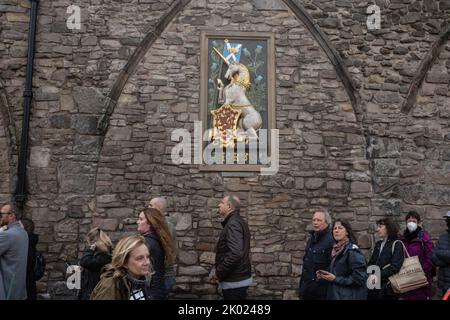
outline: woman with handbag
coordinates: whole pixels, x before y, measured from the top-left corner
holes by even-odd
[[[434,246],[430,235],[419,225],[421,222],[421,217],[416,211],[410,211],[405,218],[407,225],[407,227],[400,239],[404,244],[409,256],[418,256],[420,263],[428,281],[428,285],[402,294],[400,299],[407,300],[430,300],[432,296],[432,290],[431,285],[435,270],[431,260],[432,252]]]
[[[380,269],[380,275],[381,279],[378,279],[376,274],[369,275],[368,283],[373,284],[379,284],[379,289],[371,289],[368,296],[369,300],[398,300],[399,295],[394,292],[389,282],[389,277],[399,272],[403,264],[404,258],[404,251],[402,243],[398,241],[398,226],[389,218],[384,218],[377,221],[377,236],[382,239],[376,242],[374,250],[369,261],[369,266],[374,265],[378,266]]]

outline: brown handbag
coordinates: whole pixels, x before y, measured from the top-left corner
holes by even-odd
[[[403,264],[399,272],[389,277],[389,279],[392,289],[397,293],[405,293],[428,285],[428,281],[426,277],[422,267],[418,256],[410,256],[407,250],[402,241],[396,240],[392,245],[394,250],[395,243],[398,241],[402,244],[404,254],[406,254]]]

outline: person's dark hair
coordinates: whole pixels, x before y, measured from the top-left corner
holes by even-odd
[[[376,222],[378,226],[379,225],[385,225],[386,227],[387,232],[388,236],[388,239],[397,238],[399,229],[398,225],[389,218],[387,217],[385,218],[380,219]]]
[[[415,218],[419,223],[421,220],[421,218],[419,214],[415,211],[409,211],[406,216],[405,219],[406,222],[410,217]]]
[[[336,219],[333,223],[332,228],[333,231],[335,226],[338,221],[346,230],[348,234],[348,237],[353,244],[357,245],[357,240],[355,235],[352,229],[351,225],[348,221],[340,219]]]
[[[27,218],[22,218],[24,219],[21,219],[22,224],[25,230],[29,235],[34,233],[34,223],[31,219]]]

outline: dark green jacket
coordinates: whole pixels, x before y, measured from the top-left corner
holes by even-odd
[[[92,293],[90,299],[93,300],[129,300],[131,289],[129,284],[125,276],[113,277],[113,271],[108,271],[102,275],[100,282],[97,284]]]

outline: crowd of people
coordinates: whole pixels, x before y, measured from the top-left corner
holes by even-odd
[[[450,211],[444,216],[447,226],[447,232],[440,236],[435,247],[428,232],[423,228],[421,216],[415,210],[405,214],[405,227],[400,235],[399,226],[388,217],[376,221],[377,242],[368,261],[359,248],[357,239],[350,222],[342,219],[333,220],[327,210],[321,209],[315,212],[312,218],[312,229],[306,245],[298,291],[299,300],[428,300],[433,298],[432,281],[438,273],[438,286],[443,297],[450,289]],[[176,277],[177,249],[175,223],[167,213],[167,200],[161,196],[150,200],[147,207],[137,214],[137,234],[120,239],[115,246],[106,232],[97,227],[90,230],[86,238],[86,247],[79,262],[82,269],[78,300],[166,300],[175,289]],[[240,214],[241,202],[237,195],[225,195],[219,204],[219,213],[222,218],[223,229],[217,241],[215,263],[209,277],[210,283],[217,284],[224,300],[247,300],[247,291],[253,282],[250,254],[250,231],[247,223]],[[0,300],[36,300],[35,256],[38,240],[32,220],[22,217],[18,209],[12,204],[6,204],[1,209],[0,248]],[[406,256],[417,256],[427,279],[428,285],[400,294],[393,290],[389,278],[399,272]],[[379,274],[368,272],[368,266],[376,266],[380,270]]]
[[[350,223],[344,220],[337,219],[331,225],[331,217],[325,209],[315,212],[312,221],[313,229],[306,246],[303,264],[303,270],[299,286],[299,298],[303,300],[414,300],[429,300],[433,298],[432,281],[436,274],[436,267],[439,267],[438,280],[438,287],[442,291],[440,296],[444,296],[450,288],[450,211],[444,216],[447,226],[447,232],[440,236],[435,248],[429,233],[423,229],[420,215],[414,211],[408,212],[405,217],[405,230],[399,235],[399,226],[388,217],[380,219],[376,222],[377,235],[380,240],[375,243],[374,249],[368,261],[358,247],[357,242]],[[427,284],[418,288],[403,293],[395,292],[388,278],[400,272],[406,256],[417,256],[423,271],[427,279]],[[379,274],[368,272],[368,266],[378,266]],[[369,286],[378,282],[378,286]]]

